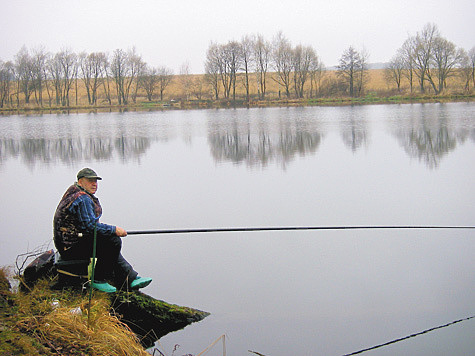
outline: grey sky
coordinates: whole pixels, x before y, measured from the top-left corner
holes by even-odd
[[[4,61],[13,59],[23,45],[30,49],[43,45],[47,51],[56,52],[63,48],[68,48],[74,51],[100,51],[111,52],[117,48],[127,49],[135,46],[137,51],[147,63],[153,66],[167,66],[177,73],[183,63],[188,62],[192,73],[201,73],[210,41],[224,43],[231,40],[240,40],[244,35],[260,33],[269,41],[280,30],[295,44],[312,45],[327,67],[335,65],[345,49],[351,45],[358,49],[366,48],[370,55],[370,62],[384,62],[390,59],[408,36],[420,31],[426,23],[431,22],[437,24],[443,36],[467,50],[475,45],[475,2],[471,0],[444,1],[440,0],[333,0],[327,1],[293,0],[289,1],[271,0],[193,0],[134,0],[0,0],[1,6],[0,32],[2,37],[0,48],[0,59]]]

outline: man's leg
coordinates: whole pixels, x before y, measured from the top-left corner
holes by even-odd
[[[123,256],[120,252],[114,270],[115,283],[118,288],[122,288],[126,286],[131,284],[131,282],[137,278],[138,274]]]
[[[98,236],[97,241],[96,253],[98,260],[97,259],[96,273],[97,279],[102,278],[101,280],[114,280],[117,287],[121,288],[128,279],[129,283],[137,277],[137,273],[121,254],[122,241],[120,237],[116,236]]]

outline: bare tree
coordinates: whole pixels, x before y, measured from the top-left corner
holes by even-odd
[[[230,98],[232,89],[233,100],[235,100],[236,90],[236,83],[237,73],[241,65],[241,44],[235,41],[231,41],[224,45],[220,45],[212,43],[208,49],[206,67],[207,72],[215,71],[224,90],[224,97],[228,99]]]
[[[97,92],[101,84],[101,80],[102,72],[106,59],[106,55],[101,52],[92,53],[88,54],[84,52],[79,55],[79,66],[81,70],[81,79],[83,80],[86,90],[89,104],[93,105],[97,104]]]
[[[404,65],[404,69],[402,73],[407,79],[409,83],[410,88],[410,92],[413,93],[414,75],[414,70],[415,64],[414,57],[416,44],[414,36],[407,39],[399,50],[399,55],[402,57]]]
[[[246,92],[246,100],[248,104],[250,101],[250,85],[249,76],[251,68],[251,64],[253,59],[253,50],[254,44],[252,38],[249,36],[245,36],[241,41],[241,65],[244,72],[244,79],[243,81]]]
[[[137,53],[135,47],[128,51],[128,59],[129,71],[130,75],[126,79],[127,83],[126,90],[126,99],[127,99],[131,90],[132,90],[132,99],[135,104],[139,87],[138,77],[139,78],[147,64],[143,61],[142,56]]]
[[[427,79],[427,74],[430,68],[431,61],[434,44],[436,38],[440,36],[437,26],[434,24],[426,24],[422,31],[415,36],[414,41],[414,46],[413,48],[414,52],[412,55],[414,61],[414,65],[415,73],[419,80],[420,89],[421,93],[425,93],[425,82]]]
[[[33,62],[28,50],[24,45],[20,50],[15,57],[15,75],[17,82],[17,105],[19,105],[19,96],[20,92],[24,94],[25,103],[28,104],[31,95],[34,89],[33,80]]]
[[[359,87],[359,83],[361,76],[361,72],[364,72],[364,67],[362,57],[351,45],[347,50],[345,50],[340,60],[337,73],[339,77],[343,82],[347,88],[349,95],[353,97],[360,91]]]
[[[48,71],[52,81],[55,93],[56,105],[69,106],[70,102],[69,95],[75,78],[76,78],[78,67],[77,55],[67,49],[63,49],[50,58],[48,64]]]
[[[50,76],[54,91],[56,105],[60,105],[62,101],[62,95],[63,91],[62,88],[63,84],[62,79],[62,70],[60,62],[57,59],[57,55],[53,55],[49,60],[47,65],[48,67],[48,75]]]
[[[296,94],[297,98],[304,98],[304,90],[305,84],[309,76],[310,72],[310,67],[317,57],[315,50],[311,46],[307,46],[297,45],[293,51],[293,61],[292,61],[294,73],[294,87]]]
[[[165,67],[161,67],[159,68],[158,69],[158,79],[160,96],[160,100],[163,101],[163,95],[165,90],[171,82],[173,78],[173,71],[170,69]]]
[[[315,89],[315,95],[318,95],[320,91],[322,79],[325,73],[325,68],[323,63],[318,56],[317,54],[312,60],[309,70],[310,72],[310,97],[313,97],[313,93]]]
[[[231,86],[232,78],[230,71],[230,59],[228,55],[228,51],[224,45],[216,45],[215,53],[216,55],[216,62],[218,70],[219,76],[224,93],[224,97],[227,99],[229,96]]]
[[[441,37],[436,37],[434,41],[431,59],[431,64],[427,72],[427,77],[435,92],[437,94],[441,93],[446,86],[446,82],[448,78],[456,74],[456,69],[462,61],[464,52],[456,48],[455,44]]]
[[[293,68],[293,51],[292,46],[289,40],[284,36],[282,32],[278,32],[274,39],[273,44],[272,59],[273,57],[273,65],[276,71],[277,78],[272,77],[278,84],[284,88],[287,98],[290,98],[291,81],[291,77]]]
[[[190,71],[190,67],[188,62],[186,62],[181,65],[180,70],[180,75],[179,79],[181,83],[183,92],[183,96],[184,95],[186,100],[189,100],[190,94],[191,96],[192,77]]]
[[[218,100],[220,91],[220,66],[219,51],[219,47],[216,43],[211,43],[207,50],[207,54],[205,64],[205,79],[211,87],[213,91],[215,99]]]
[[[46,73],[46,68],[49,55],[43,47],[39,47],[33,51],[32,60],[32,66],[33,84],[35,95],[36,103],[43,107],[43,90],[47,80]]]
[[[230,95],[230,91],[232,88],[233,97],[234,102],[236,98],[236,81],[237,73],[241,65],[242,56],[241,51],[241,47],[239,43],[235,41],[230,41],[224,48],[226,61],[228,66],[229,80],[229,88],[227,97],[231,96]]]
[[[62,99],[61,104],[64,106],[70,106],[70,100],[69,96],[74,80],[77,75],[78,64],[77,59],[77,55],[68,49],[64,49],[56,54],[55,58],[59,65],[61,69],[61,73],[62,77],[61,79],[63,92],[61,97]]]
[[[191,94],[198,100],[202,100],[203,94],[204,94],[205,80],[204,80],[199,76],[198,76],[194,78],[193,79],[191,86]]]
[[[462,80],[464,84],[464,90],[468,92],[470,89],[470,84],[472,81],[472,86],[475,87],[475,47],[471,47],[473,48],[467,53],[465,50],[461,50],[460,71],[460,75]]]
[[[256,39],[254,43],[254,56],[258,88],[259,96],[262,100],[265,98],[267,87],[267,73],[269,69],[271,59],[272,49],[271,44],[267,41],[266,41],[262,35],[257,35]]]
[[[123,104],[127,104],[125,93],[126,84],[125,81],[128,74],[129,76],[128,59],[127,53],[121,49],[116,49],[113,54],[112,60],[110,68],[112,75],[116,85],[117,96],[119,105]]]
[[[10,89],[14,79],[13,70],[13,64],[10,62],[4,62],[0,60],[0,108],[3,108],[8,101],[10,93]]]
[[[172,79],[172,71],[164,67],[154,68],[147,66],[140,77],[140,86],[145,90],[148,100],[152,101],[154,93],[157,88],[160,93],[160,100],[163,101],[163,93],[166,88],[170,83]]]
[[[141,88],[145,90],[148,101],[152,101],[153,95],[159,81],[158,76],[158,69],[147,66],[142,73],[142,74],[139,78],[139,83]]]
[[[464,89],[466,92],[470,92],[471,73],[470,60],[468,55],[466,51],[462,49],[461,52],[462,57],[461,58],[460,63],[460,67],[459,76],[464,85]]]
[[[388,83],[395,83],[399,93],[401,90],[401,83],[403,75],[405,68],[405,61],[403,56],[399,53],[393,57],[385,69],[385,78]]]
[[[103,83],[104,93],[107,101],[111,106],[112,102],[111,92],[110,85],[112,72],[108,54],[104,54],[104,60],[101,67],[100,68],[101,73],[100,74],[102,85]]]
[[[359,63],[359,67],[357,71],[357,78],[356,76],[357,82],[356,81],[357,94],[358,96],[363,94],[365,85],[366,85],[369,80],[368,75],[368,67],[369,53],[364,47],[359,54],[360,59]]]

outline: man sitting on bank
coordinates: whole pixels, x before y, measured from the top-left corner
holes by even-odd
[[[91,168],[84,168],[77,173],[77,181],[67,189],[56,210],[53,223],[55,245],[62,258],[66,260],[89,259],[92,255],[94,239],[94,229],[96,229],[96,254],[97,262],[95,266],[95,277],[91,284],[93,288],[109,293],[115,292],[116,288],[106,281],[112,281],[119,289],[127,286],[132,289],[144,288],[151,283],[152,279],[139,277],[137,273],[121,254],[122,243],[121,238],[126,236],[127,232],[121,227],[104,224],[98,221],[103,212],[98,198],[94,196],[98,187],[97,181],[102,179]]]

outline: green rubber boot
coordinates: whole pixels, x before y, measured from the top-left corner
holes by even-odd
[[[152,278],[146,278],[137,276],[135,280],[131,282],[130,287],[132,289],[136,289],[143,288],[147,286],[152,282]]]
[[[106,293],[113,293],[117,291],[115,287],[106,282],[99,282],[95,281],[97,282],[92,282],[91,285],[93,288]]]

